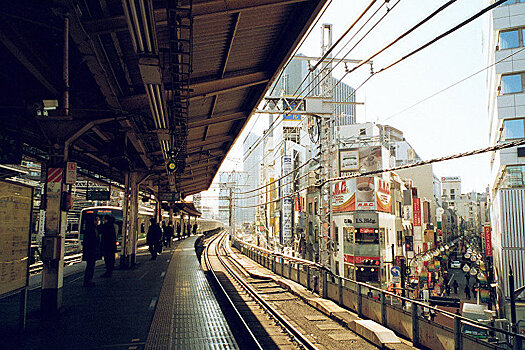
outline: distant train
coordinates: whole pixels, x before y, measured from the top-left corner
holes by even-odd
[[[103,206],[95,206],[82,209],[79,221],[79,239],[82,240],[84,232],[86,228],[86,215],[95,215],[99,217],[101,222],[104,215],[109,215],[113,217],[118,228],[117,237],[117,244],[119,247],[122,236],[123,211],[121,207]],[[138,215],[138,238],[137,245],[144,245],[146,242],[146,236],[150,223],[150,219],[154,217],[154,210],[147,208],[139,208]],[[196,233],[201,233],[225,226],[224,223],[210,219],[197,218],[197,224],[198,228]],[[169,219],[168,213],[164,213],[162,219],[164,222],[168,223]],[[178,216],[174,216],[174,227],[180,218]],[[194,219],[190,221],[193,226]]]

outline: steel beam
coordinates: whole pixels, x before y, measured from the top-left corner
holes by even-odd
[[[303,2],[308,0],[252,0],[248,2],[243,0],[229,1],[226,3],[222,0],[215,0],[194,4],[192,11],[194,19],[238,13],[245,11],[255,10],[288,5]],[[84,22],[84,27],[89,34],[98,35],[129,30],[126,21],[124,14],[118,16],[108,17]],[[161,26],[167,25],[167,17],[165,8],[159,8],[154,10],[156,21],[156,25]]]
[[[265,72],[258,72],[219,79],[211,79],[193,84],[189,87],[193,92],[190,97],[190,101],[197,100],[221,94],[233,91],[267,83],[269,80]]]
[[[187,143],[187,150],[201,147],[218,143],[226,142],[234,140],[234,136],[229,135],[225,135],[223,136],[219,136],[207,138],[207,139],[203,141],[199,139],[195,140],[188,140]]]

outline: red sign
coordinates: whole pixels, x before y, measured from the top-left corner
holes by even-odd
[[[439,237],[440,236],[441,237],[443,233],[442,230],[443,229],[437,229],[437,233]]]
[[[346,263],[363,264],[364,260],[375,260],[379,261],[381,259],[378,257],[374,257],[358,256],[354,256],[346,254],[344,254],[344,258],[345,262]]]
[[[62,182],[63,173],[63,169],[61,168],[50,168],[48,169],[47,182],[50,183],[57,183]]]
[[[491,227],[489,226],[484,226],[484,231],[485,249],[485,255],[488,256],[492,256],[491,234]]]
[[[373,228],[360,228],[358,229],[360,233],[374,233],[375,231],[375,229]]]
[[[420,199],[418,198],[414,198],[413,201],[413,225],[416,226],[421,226],[421,208]]]

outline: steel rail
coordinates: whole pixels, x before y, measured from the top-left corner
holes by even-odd
[[[253,342],[257,347],[257,348],[262,350],[263,348],[255,336],[237,308],[234,303],[229,296],[226,290],[222,284],[219,278],[213,269],[210,258],[208,252],[210,248],[209,245],[204,250],[204,259],[208,270],[212,275],[214,280],[219,287],[221,292],[228,302],[228,304],[234,311],[235,315],[242,325],[244,329],[251,338]],[[215,238],[213,238],[210,244],[221,238],[220,232]]]
[[[220,254],[219,249],[224,242],[227,234],[223,234],[215,239],[220,239],[220,244],[216,244],[216,255],[218,259],[224,267],[230,274],[242,287],[242,288],[252,296],[256,302],[271,314],[290,335],[303,347],[307,349],[317,350],[318,348],[311,342],[276,310],[267,302],[246,282],[232,269]]]

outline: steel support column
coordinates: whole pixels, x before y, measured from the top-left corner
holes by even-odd
[[[66,212],[62,211],[62,199],[65,186],[63,183],[64,171],[63,167],[61,166],[47,168],[47,179],[45,191],[46,195],[46,211],[45,234],[42,244],[42,252],[43,268],[42,277],[41,310],[43,317],[57,315],[62,305],[62,295],[64,264],[64,245],[65,231],[67,224]]]

